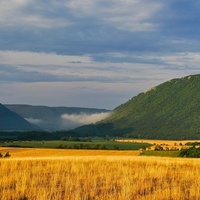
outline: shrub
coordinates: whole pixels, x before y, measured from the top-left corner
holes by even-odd
[[[155,147],[155,151],[162,151],[163,149],[163,147],[159,145],[156,145]]]
[[[101,149],[101,145],[100,144],[96,144],[94,147],[94,149]]]
[[[8,151],[4,156],[6,158],[10,157],[11,156]]]
[[[64,149],[64,148],[63,144],[59,144],[56,148],[60,149]]]
[[[68,141],[79,141],[81,140],[77,137],[73,137],[71,135],[68,139]]]
[[[19,200],[28,200],[28,197],[25,195],[21,197],[20,196]]]

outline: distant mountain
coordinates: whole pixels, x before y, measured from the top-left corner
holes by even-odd
[[[30,123],[20,116],[7,108],[1,104],[0,105],[0,130],[9,131],[18,130],[16,131],[29,130],[38,130],[40,129],[36,126]]]
[[[111,135],[124,137],[139,138],[168,139],[200,139],[200,75],[192,75],[178,79],[174,79],[159,85],[145,92],[139,94],[138,96],[134,97],[127,102],[114,109],[108,118],[94,125],[80,127],[75,130],[83,134],[93,133],[95,135]]]
[[[42,106],[22,105],[5,105],[6,107],[19,115],[24,118],[31,123],[32,123],[38,126],[43,129],[48,130],[66,130],[74,128],[80,126],[84,124],[89,124],[95,122],[104,118],[108,115],[109,111],[110,110],[100,109],[89,108],[67,107],[54,107]]]

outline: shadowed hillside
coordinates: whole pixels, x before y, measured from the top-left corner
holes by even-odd
[[[1,104],[0,105],[0,130],[10,130],[8,131],[15,130],[39,130],[39,128],[37,126],[33,125],[27,121],[17,114],[13,112]]]
[[[110,117],[94,125],[86,126],[78,128],[77,131],[84,133],[92,132],[96,135],[109,135],[126,137],[139,138],[168,139],[200,139],[200,75],[193,75],[182,78],[171,80],[140,94],[138,96],[134,97],[127,102],[114,109]]]

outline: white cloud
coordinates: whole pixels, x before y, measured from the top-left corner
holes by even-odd
[[[42,122],[42,120],[40,119],[28,118],[26,118],[24,119],[31,123],[36,125],[40,125]]]
[[[20,1],[14,0],[3,0],[1,1],[0,2],[0,25],[11,26],[9,25],[14,25],[14,23],[18,21],[16,20],[20,14],[21,17],[21,15],[19,11],[27,4],[27,1],[25,0]]]
[[[73,25],[74,23],[85,25],[83,21],[86,17],[86,25],[90,24],[92,20],[100,26],[104,25],[108,25],[117,29],[119,29],[133,32],[144,31],[150,31],[154,30],[157,26],[154,21],[156,14],[161,11],[162,7],[162,3],[154,0],[112,0],[108,1],[104,0],[71,0],[58,2],[51,0],[47,2],[28,0],[0,0],[0,25],[17,27],[15,26],[24,26],[33,27],[44,28],[67,27]]]
[[[159,70],[159,69],[164,72],[164,70],[168,70],[168,71],[172,76],[174,72],[175,73],[179,75],[180,78],[183,74],[183,76],[186,74],[195,74],[199,73],[200,65],[199,67],[200,59],[200,52],[175,52],[177,53],[158,54],[146,54],[145,56],[141,55],[140,56],[136,56],[134,57],[144,63],[151,64],[155,63],[156,68]],[[121,54],[119,55],[123,57],[123,54]]]
[[[154,30],[156,26],[153,22],[156,13],[160,11],[162,7],[161,3],[156,1],[138,0],[113,0],[109,1],[95,0],[89,0],[85,1],[77,0],[75,1],[71,0],[66,4],[69,9],[74,11],[74,15],[81,17],[91,17],[92,19],[96,18],[104,23],[115,27],[115,28],[129,31],[133,32],[144,31],[150,31]]]
[[[12,13],[9,12],[11,12],[24,7],[31,1],[29,0],[1,0],[0,3],[0,11],[1,15],[4,14],[4,15],[7,14],[7,15]]]
[[[149,80],[165,80],[176,75],[181,76],[180,69],[184,69],[187,65],[187,71],[181,72],[184,76],[186,72],[190,74],[197,73],[199,69],[200,53],[196,53],[190,52],[186,53],[166,54],[167,55],[153,54],[139,55],[131,54],[115,53],[105,54],[104,57],[113,60],[101,62],[97,60],[93,60],[91,55],[75,56],[59,55],[51,53],[38,53],[28,52],[6,51],[0,51],[0,69],[2,80],[0,81],[6,81],[6,77],[8,77],[7,81],[11,81],[12,76],[13,81],[24,82],[28,81],[31,82],[54,81],[67,82],[79,82],[83,81],[94,82],[126,83],[130,82],[134,83]]]
[[[25,65],[65,65],[68,63],[75,63],[73,64],[80,63],[87,63],[91,62],[91,58],[88,56],[87,55],[83,56],[76,56],[60,55],[52,53],[44,53],[40,52],[40,53],[33,52],[13,51],[0,51],[0,59],[1,57],[0,63],[2,64],[6,64]]]
[[[1,75],[5,74],[4,79],[7,75],[9,81],[12,74],[17,70],[17,74],[13,75],[13,81],[17,80],[20,81],[20,78],[23,81],[29,80],[30,82],[35,81],[42,81],[42,76],[44,81],[70,81],[77,82],[81,81],[96,82],[134,82],[138,79],[149,79],[149,71],[159,73],[159,67],[152,64],[128,62],[120,63],[122,62],[100,62],[92,60],[92,57],[88,55],[82,56],[69,56],[53,54],[41,53],[24,52],[8,51],[0,51],[0,65],[2,65],[2,69],[0,67]],[[117,57],[117,54],[113,54],[113,57]],[[25,72],[28,77],[24,78]],[[154,78],[157,77],[155,73]],[[10,74],[8,77],[8,73]],[[20,76],[22,77],[15,77]],[[50,78],[49,80],[48,75]]]
[[[38,7],[43,7],[44,5],[37,5],[41,3],[39,2],[34,2],[31,0],[1,0],[0,3],[0,25],[3,26],[8,26],[12,27],[21,26],[26,26],[30,27],[30,26],[42,28],[63,27],[65,27],[71,25],[71,23],[68,19],[50,16],[45,16],[46,12],[40,13],[37,8]],[[46,8],[53,6],[50,1],[49,4],[45,6],[47,7]],[[34,11],[34,7],[36,8]],[[30,11],[28,10],[33,9]]]
[[[173,65],[181,67],[181,66],[183,67],[187,67],[188,69],[193,68],[199,68],[200,58],[200,52],[186,52],[182,53],[176,53],[172,55],[166,55],[165,57],[165,55],[161,57],[161,61],[162,60],[167,64]]]
[[[62,119],[68,120],[78,124],[82,124],[82,125],[86,124],[95,123],[99,121],[104,119],[109,116],[109,113],[104,113],[88,114],[83,114],[85,113],[78,115],[72,115],[66,114],[62,115]]]
[[[161,9],[161,5],[158,3],[147,1],[123,1],[121,0],[114,10],[109,14],[107,20],[112,23],[117,27],[120,29],[125,30],[134,31],[132,32],[139,31],[150,31],[155,29],[157,25],[153,23],[152,20],[155,16],[156,13]]]

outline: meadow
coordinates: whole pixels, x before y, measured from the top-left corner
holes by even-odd
[[[0,199],[5,200],[26,200],[28,199],[33,200],[37,199],[60,200],[109,200],[168,200],[196,200],[200,198],[200,190],[199,186],[200,180],[200,162],[198,159],[151,157],[139,156],[140,152],[136,151],[92,150],[77,150],[55,149],[39,149],[1,148],[0,150],[3,154],[9,150],[11,158],[0,158]]]
[[[0,146],[5,147],[20,147],[39,148],[50,148],[69,149],[107,149],[111,150],[115,149],[124,150],[137,150],[143,148],[147,148],[151,146],[152,145],[146,142],[117,142],[113,140],[98,139],[93,139],[90,141],[70,141],[56,140],[36,141],[14,141],[0,142]]]

